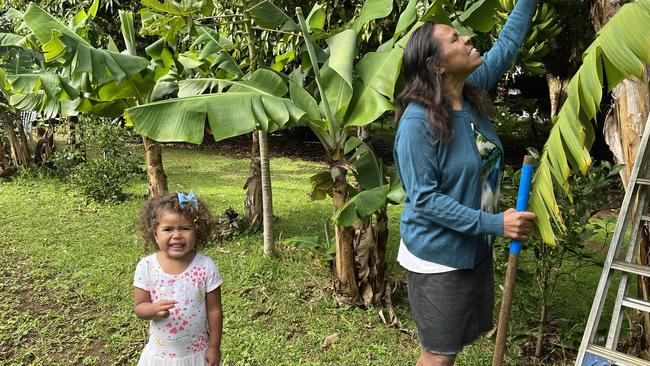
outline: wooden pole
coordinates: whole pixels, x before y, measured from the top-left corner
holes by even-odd
[[[521,249],[521,242],[514,240],[511,243],[510,248],[502,300],[494,352],[492,366],[501,366],[503,361],[509,319],[516,280],[519,254]],[[516,206],[516,211],[527,211],[529,193],[532,180],[534,160],[532,156],[526,155],[524,159],[520,181]]]

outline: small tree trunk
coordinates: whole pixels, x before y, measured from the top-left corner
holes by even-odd
[[[540,310],[540,318],[536,341],[535,357],[539,358],[542,356],[543,346],[544,340],[545,326],[547,315],[547,307],[546,302],[547,301],[543,300]]]
[[[149,193],[149,197],[157,196],[167,192],[168,191],[167,178],[164,172],[161,148],[159,144],[145,136],[142,136],[145,153],[145,160],[147,167],[147,172],[149,184],[148,189]]]
[[[265,255],[269,255],[272,253],[274,244],[273,219],[272,193],[269,158],[268,145],[268,136],[266,131],[259,130],[260,162],[261,171],[263,219],[264,231],[263,230],[264,243],[263,250]]]
[[[262,227],[263,217],[262,183],[260,153],[260,148],[259,137],[257,131],[252,132],[251,160],[250,167],[250,175],[243,188],[247,190],[244,205],[244,218],[246,227],[250,230],[258,230]]]
[[[335,295],[342,304],[355,305],[359,302],[359,289],[356,281],[355,258],[355,253],[353,241],[354,235],[354,228],[340,225],[335,225],[336,253],[334,267],[334,287]],[[332,191],[334,209],[337,210],[343,206],[348,200],[347,171],[334,162],[330,167],[330,171],[333,182]]]

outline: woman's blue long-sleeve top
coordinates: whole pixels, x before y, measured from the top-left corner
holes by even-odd
[[[502,145],[490,121],[486,118],[475,113],[471,105],[463,99],[463,110],[452,110],[453,135],[448,142],[440,141],[435,130],[428,121],[426,109],[414,103],[408,105],[400,119],[394,147],[394,156],[398,172],[406,193],[400,227],[402,239],[410,253],[423,260],[456,268],[474,268],[477,245],[488,245],[481,239],[484,234],[499,236],[503,234],[503,213],[493,214],[481,210],[481,185],[480,180],[483,164],[477,148],[474,128],[503,151]],[[511,64],[528,30],[531,17],[534,12],[535,0],[519,0],[494,45],[483,57],[483,62],[465,81],[487,90],[494,86]]]

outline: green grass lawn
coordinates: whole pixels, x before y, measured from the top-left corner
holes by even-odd
[[[146,181],[135,182],[128,189],[130,200],[120,204],[86,204],[82,196],[68,190],[63,183],[43,177],[23,176],[8,182],[0,182],[0,274],[0,365],[133,365],[147,340],[147,322],[137,319],[132,310],[132,277],[136,262],[145,254],[136,232],[136,212],[146,198]],[[403,281],[403,271],[395,261],[398,238],[399,207],[390,207],[390,233],[388,257],[391,281],[398,281],[392,298],[403,328],[390,328],[382,322],[378,310],[340,307],[333,298],[330,271],[315,253],[283,245],[282,239],[297,235],[323,235],[325,222],[331,213],[331,200],[309,202],[309,177],[326,165],[293,158],[274,158],[271,163],[275,214],[279,217],[275,227],[277,255],[269,259],[262,256],[262,234],[240,234],[224,242],[211,245],[200,250],[217,261],[224,278],[223,303],[225,318],[222,351],[224,365],[414,365],[419,352],[415,326],[410,316]],[[230,207],[241,212],[245,192],[242,187],[248,175],[249,160],[228,157],[209,150],[164,148],[164,162],[170,190],[193,191],[208,202],[216,215]],[[576,291],[574,282],[561,288],[554,316],[585,323],[600,271],[595,269],[579,275],[580,301],[566,297]],[[491,363],[494,338],[481,340],[459,355],[458,365],[487,365]],[[341,334],[339,340],[328,348],[321,347],[324,338],[335,333]],[[514,346],[507,354],[511,364],[521,364]],[[519,286],[516,301],[530,295],[531,289]]]

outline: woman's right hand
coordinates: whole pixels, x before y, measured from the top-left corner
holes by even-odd
[[[159,301],[152,303],[153,307],[153,310],[157,317],[164,318],[166,318],[170,315],[169,310],[174,307],[174,305],[178,302],[174,300],[159,300]]]
[[[526,242],[533,228],[533,222],[535,218],[535,214],[533,212],[521,211],[516,211],[513,207],[504,212],[503,236],[515,240],[522,242]]]

